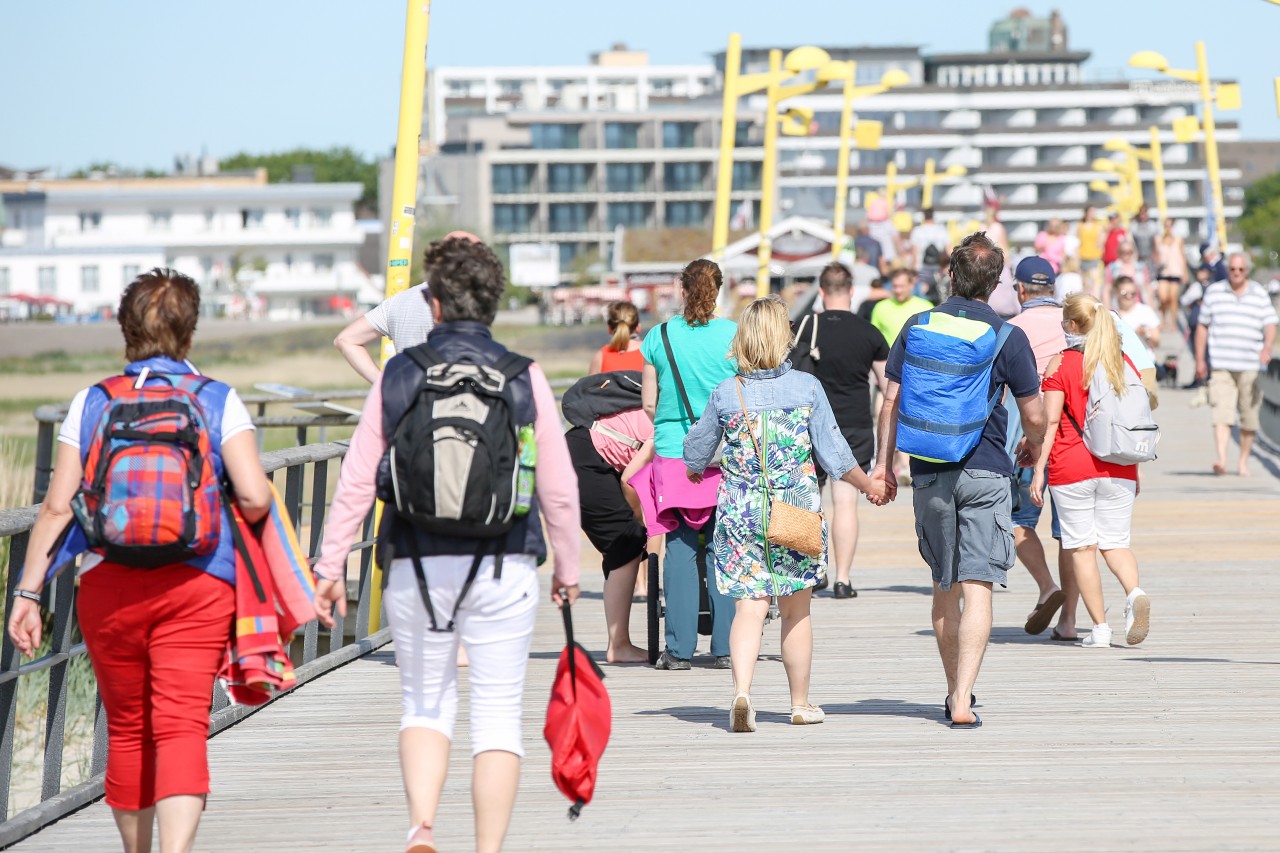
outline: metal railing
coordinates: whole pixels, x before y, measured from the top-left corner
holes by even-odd
[[[1262,439],[1274,450],[1280,450],[1280,358],[1272,358],[1268,368],[1260,378],[1263,396],[1262,407],[1260,415],[1260,431]]]
[[[332,391],[286,397],[276,394],[241,394],[241,401],[254,412],[253,423],[258,429],[259,449],[263,450],[264,428],[292,428],[296,429],[295,442],[299,447],[307,444],[309,430],[317,427],[321,430],[321,443],[325,440],[324,429],[331,426],[355,426],[358,422],[358,416],[344,414],[286,415],[267,415],[267,407],[272,404],[281,405],[314,404],[350,400],[362,400],[368,395],[368,388],[363,389]],[[37,428],[33,503],[42,501],[52,475],[58,426],[65,419],[70,403],[41,405],[34,412]]]
[[[87,653],[83,642],[74,641],[79,635],[76,618],[77,574],[70,567],[45,587],[42,603],[52,618],[47,651],[28,663],[21,662],[19,653],[5,632],[0,652],[0,821],[0,847],[8,846],[102,796],[106,755],[106,722],[100,699],[94,701],[92,745],[88,780],[62,790],[64,748],[67,734],[68,690],[73,662]],[[353,586],[349,581],[348,598],[355,598],[356,605],[323,638],[318,621],[310,621],[292,642],[298,686],[385,644],[390,640],[388,628],[369,634],[373,547],[372,514],[366,520],[361,539],[351,550],[359,553],[359,575]],[[330,463],[343,457],[347,447],[334,443],[320,443],[262,454],[263,466],[278,488],[283,471],[282,497],[302,543],[313,560],[318,556],[329,502]],[[47,670],[49,674],[47,709],[44,719],[43,764],[39,803],[9,818],[10,794],[13,779],[19,688],[22,679]],[[0,511],[0,540],[7,540],[9,553],[6,610],[20,576],[38,506]],[[222,730],[264,706],[229,706],[221,691],[215,691],[209,734]]]

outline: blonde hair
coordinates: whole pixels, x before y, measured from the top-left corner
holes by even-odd
[[[1112,314],[1097,298],[1082,292],[1076,292],[1065,298],[1063,310],[1064,320],[1073,322],[1086,339],[1084,350],[1084,382],[1087,387],[1099,365],[1103,367],[1106,377],[1118,396],[1123,396],[1125,392],[1124,364],[1121,345],[1121,338]]]
[[[777,368],[784,362],[791,348],[791,332],[786,306],[777,295],[770,296],[753,300],[744,310],[738,322],[738,328],[731,347],[731,356],[737,359],[739,371],[744,373]]]
[[[637,306],[630,302],[624,301],[612,302],[608,307],[607,318],[607,326],[612,335],[609,345],[610,349],[619,352],[626,352],[629,345],[631,336],[639,327],[639,315]]]

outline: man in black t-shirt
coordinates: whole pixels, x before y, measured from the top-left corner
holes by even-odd
[[[885,363],[890,351],[883,335],[865,319],[851,312],[851,289],[853,278],[849,269],[840,263],[830,263],[821,273],[819,281],[824,310],[819,314],[808,315],[797,324],[798,339],[791,356],[793,364],[815,375],[821,382],[838,424],[858,463],[864,470],[869,470],[875,448],[869,377],[873,373],[882,392],[885,386]],[[842,481],[832,481],[831,487],[834,510],[830,526],[832,550],[836,567],[834,597],[843,599],[857,596],[850,583],[850,572],[858,540],[857,490]],[[820,485],[827,477],[820,467],[818,473]]]

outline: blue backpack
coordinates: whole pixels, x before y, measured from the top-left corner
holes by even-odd
[[[1012,324],[1004,323],[998,332],[987,322],[933,311],[919,315],[905,330],[905,353],[902,376],[897,449],[924,461],[944,463],[961,462],[977,446],[988,419],[1001,398],[1002,388],[992,389],[992,369],[994,361],[1013,330]]]

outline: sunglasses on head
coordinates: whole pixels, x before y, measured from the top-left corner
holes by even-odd
[[[1118,293],[1118,298],[1133,298],[1137,295],[1135,291],[1122,291]]]

